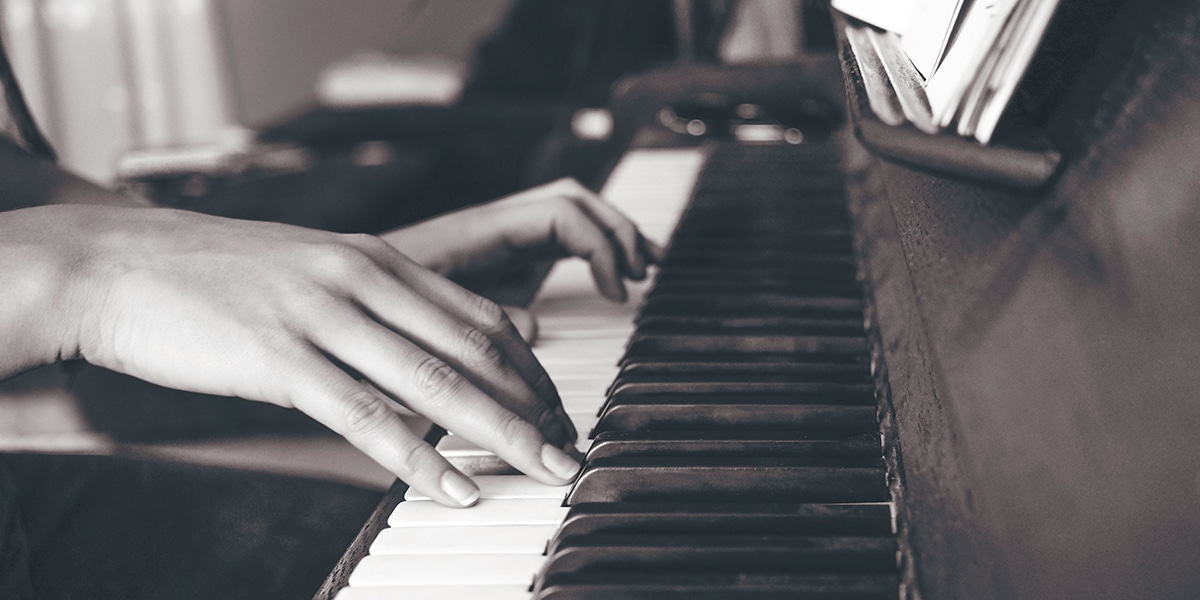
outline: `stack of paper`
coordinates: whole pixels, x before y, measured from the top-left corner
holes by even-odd
[[[950,129],[986,144],[991,140],[998,122],[1032,59],[1060,0],[834,0],[832,4],[842,12],[899,37],[901,48],[914,69],[923,79],[923,89],[931,120],[908,118],[910,122],[923,130]],[[902,84],[893,78],[892,84],[898,88]]]

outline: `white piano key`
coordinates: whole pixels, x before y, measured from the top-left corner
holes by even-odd
[[[592,429],[599,420],[598,409],[601,407],[599,402],[595,406],[583,411],[570,411],[567,413],[572,422],[581,436],[585,435],[587,430]],[[577,441],[577,446],[585,440],[581,439]]]
[[[614,364],[620,357],[626,346],[626,340],[590,340],[580,344],[575,340],[552,340],[533,346],[533,353],[541,362],[542,357],[557,359],[564,357],[575,359],[589,359],[597,361],[603,361],[607,364]]]
[[[434,586],[412,586],[352,587],[343,588],[334,600],[456,600],[462,598],[470,598],[484,600],[527,600],[532,596],[527,585],[485,586],[432,585]]]
[[[548,541],[557,529],[557,525],[533,525],[466,527],[431,527],[387,528],[381,531],[368,550],[371,555],[385,555],[423,553],[434,554],[470,554],[543,553]]]
[[[437,449],[440,454],[447,458],[463,458],[493,456],[492,452],[474,445],[469,441],[457,436],[446,436],[443,441],[453,437],[457,441],[444,447],[439,443]],[[585,436],[595,427],[599,419],[598,415],[590,414],[585,417],[571,419],[578,430],[580,436],[575,442],[576,450],[585,453],[590,447],[592,441]]]
[[[597,379],[601,380],[609,376],[615,377],[620,370],[616,360],[601,363],[575,359],[560,360],[556,357],[551,361],[541,363],[552,378],[557,375],[559,379],[552,379],[556,385],[560,381],[583,379]]]
[[[449,508],[434,502],[401,502],[388,518],[389,527],[444,526],[533,525],[546,524],[558,524],[565,516],[567,509],[560,498],[556,499],[548,498],[508,500],[482,499],[474,506],[467,508]]]
[[[602,392],[597,392],[596,394],[585,396],[564,396],[562,399],[564,409],[571,413],[585,413],[589,411],[594,411],[599,409],[603,402],[604,396]],[[576,423],[578,430],[580,424]]]
[[[522,554],[398,555],[370,555],[364,558],[350,576],[349,581],[350,586],[425,586],[452,582],[461,586],[530,585],[534,574],[546,558],[540,553]]]
[[[574,359],[563,359],[551,361],[543,361],[542,364],[552,381],[564,380],[568,378],[576,378],[595,377],[603,379],[603,376],[611,375],[610,381],[620,372],[616,359],[601,361]],[[556,375],[560,379],[555,379]]]
[[[477,476],[473,479],[480,489],[480,498],[495,500],[520,499],[556,498],[563,501],[569,486],[557,486],[545,484],[526,476]],[[405,501],[433,501],[429,496],[410,488],[405,495]]]
[[[554,341],[618,340],[627,340],[633,331],[632,327],[617,323],[589,323],[583,324],[578,328],[564,328],[560,330],[539,330],[539,340],[543,343]]]
[[[487,451],[466,438],[450,433],[442,438],[437,444],[435,448],[440,452],[444,454],[448,452],[487,452]]]
[[[604,390],[611,384],[612,378],[606,379],[599,377],[583,377],[576,379],[568,379],[560,380],[555,382],[556,387],[560,395],[575,394],[590,394],[592,395],[603,394]]]
[[[593,427],[598,419],[598,411],[604,400],[603,393],[597,393],[594,402],[578,409],[565,408],[567,416],[580,432]],[[488,451],[466,438],[450,432],[437,443],[436,448],[441,453],[466,451],[471,452]]]

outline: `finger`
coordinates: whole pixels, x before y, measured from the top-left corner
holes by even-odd
[[[426,282],[428,294],[450,310],[455,311],[458,316],[487,334],[513,367],[531,387],[544,404],[551,407],[567,429],[571,441],[578,439],[578,432],[563,408],[560,397],[548,374],[534,355],[528,344],[521,339],[514,326],[497,305],[445,279],[433,278]]]
[[[622,274],[634,280],[645,279],[647,259],[641,242],[642,236],[634,224],[612,206],[595,196],[591,196],[583,199],[585,206],[596,218],[604,228],[608,237],[618,244],[623,260],[619,265],[622,269]]]
[[[523,415],[535,415],[544,405],[554,409],[562,404],[548,377],[499,307],[414,264],[383,242],[373,238],[356,239],[382,263],[390,260],[394,268],[358,269],[353,296],[376,320],[445,360],[484,391],[507,407]],[[578,433],[562,409],[554,411],[558,418],[547,423],[544,432],[548,438],[565,443],[575,440]],[[490,324],[471,316],[469,306],[492,306],[496,322]],[[445,290],[461,292],[452,295]]]
[[[528,344],[523,341],[516,329],[498,305],[424,269],[409,274],[409,282],[421,288],[426,296],[474,327],[487,334],[509,363],[531,387],[543,403],[551,407],[564,423],[570,433],[570,440],[577,440],[577,431],[563,409],[560,397],[549,376],[533,354]],[[410,269],[404,264],[397,264],[398,269]]]
[[[605,297],[623,303],[627,297],[622,274],[623,270],[619,268],[621,250],[608,229],[604,228],[588,210],[583,207],[580,200],[567,198],[563,201],[559,209],[552,213],[546,238],[556,240],[568,252],[589,262],[592,274],[599,290]]]
[[[322,349],[366,376],[379,387],[404,402],[404,404],[449,430],[490,450],[523,472],[546,483],[561,484],[570,482],[580,466],[560,449],[565,443],[547,439],[540,430],[557,420],[552,411],[540,403],[533,403],[539,412],[532,416],[521,415],[500,405],[444,361],[364,317],[360,321],[318,331],[315,341]]]
[[[407,375],[397,373],[398,365],[429,363],[427,369],[440,369],[443,363],[453,374],[419,372],[412,376],[430,378],[437,376],[446,378],[445,387],[456,387],[445,393],[461,393],[480,402],[496,403],[498,398],[474,383],[473,379],[442,356],[436,356],[427,350],[400,336],[390,329],[363,315],[349,311],[330,321],[339,323],[336,327],[318,327],[312,333],[314,342],[321,348],[405,403],[410,408],[431,418],[436,418],[411,402],[421,402],[422,390],[435,387],[398,379]],[[573,440],[565,419],[559,418],[552,407],[536,399],[530,390],[520,402],[500,402],[503,407],[537,427],[541,436],[560,447]],[[496,362],[498,353],[494,348],[485,351],[489,361]],[[479,334],[478,339],[487,339]]]
[[[383,398],[342,372],[314,350],[302,368],[292,370],[292,376],[286,383],[292,390],[290,404],[341,435],[357,448],[414,488],[447,506],[464,507],[473,505],[479,498],[479,489],[471,480],[456,469],[443,457],[408,428]]]
[[[640,241],[642,237],[636,226],[629,218],[599,196],[573,180],[568,180],[570,185],[564,185],[567,189],[567,194],[581,203],[581,207],[589,213],[597,223],[618,246],[624,259],[618,263],[622,268],[622,273],[636,280],[644,279],[646,261]]]

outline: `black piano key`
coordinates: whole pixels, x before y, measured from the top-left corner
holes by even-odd
[[[616,457],[636,457],[701,456],[734,458],[781,457],[878,457],[881,453],[879,436],[874,433],[839,435],[828,432],[808,433],[762,431],[737,433],[725,431],[716,432],[662,431],[632,431],[628,432],[606,432],[597,436],[586,455],[588,460]]]
[[[747,280],[713,281],[704,280],[682,281],[677,280],[654,284],[665,294],[698,294],[721,293],[757,294],[778,293],[801,295],[816,295],[849,297],[861,295],[861,285],[855,281],[827,281],[815,280],[793,281],[771,281],[767,280],[751,281]]]
[[[757,334],[729,335],[696,333],[692,334],[684,333],[675,334],[637,333],[631,339],[627,352],[628,357],[661,354],[771,353],[776,354],[801,353],[858,354],[867,352],[867,340],[863,336],[796,335],[761,333]]]
[[[611,385],[609,390],[619,388],[624,384],[634,384],[664,382],[682,384],[693,382],[721,381],[726,382],[790,382],[871,384],[869,365],[864,363],[798,363],[766,362],[758,364],[745,362],[727,363],[706,361],[654,362],[626,362]]]
[[[860,383],[797,381],[791,378],[764,378],[757,380],[745,377],[731,377],[709,379],[691,378],[679,381],[671,380],[649,381],[620,381],[613,389],[612,396],[635,395],[698,394],[707,395],[785,395],[796,398],[819,397],[830,403],[855,402],[874,403],[874,385],[870,383]]]
[[[714,233],[695,232],[691,238],[677,238],[673,241],[663,262],[664,268],[668,268],[691,256],[703,256],[720,255],[722,264],[736,263],[748,265],[774,265],[791,260],[798,254],[851,254],[853,250],[853,237],[847,232],[805,231],[784,239],[765,236],[755,239],[740,239],[744,236],[724,236]]]
[[[666,457],[662,458],[607,458],[588,461],[567,497],[567,505],[589,502],[661,502],[665,501],[754,502],[869,502],[886,501],[889,497],[885,479],[885,469],[881,459],[852,457],[826,459],[812,458],[739,459]]]
[[[837,291],[836,295],[847,295],[861,291],[861,284],[854,273],[831,274],[818,276],[793,273],[781,270],[762,271],[758,273],[744,273],[745,269],[739,269],[721,276],[660,278],[655,281],[656,290],[663,294],[683,295],[688,294],[729,293],[746,293],[752,291],[759,293],[786,293],[802,295],[816,295],[826,288]]]
[[[638,334],[659,334],[682,333],[707,334],[752,334],[763,332],[781,335],[806,335],[863,336],[864,323],[856,318],[817,318],[780,315],[732,316],[665,314],[648,315],[638,323]]]
[[[777,533],[847,535],[886,535],[894,532],[890,507],[884,504],[764,504],[743,503],[729,504],[690,502],[667,503],[630,503],[607,503],[580,504],[573,506],[548,547],[552,550],[557,547],[561,538],[597,533],[727,533],[760,534]]]
[[[778,353],[759,353],[755,354],[737,353],[716,353],[705,355],[682,353],[675,354],[663,353],[654,355],[623,357],[619,362],[622,368],[638,364],[672,364],[685,363],[708,364],[729,364],[734,370],[742,368],[738,365],[746,365],[745,370],[752,371],[759,366],[773,369],[775,365],[794,364],[837,364],[855,368],[864,368],[869,370],[869,354]]]
[[[630,399],[608,405],[591,433],[592,437],[608,431],[716,430],[733,430],[737,431],[758,430],[767,431],[824,429],[829,431],[846,432],[878,431],[875,405],[840,405],[761,402],[757,400],[737,404],[701,402],[697,399],[648,397],[634,401]]]
[[[582,573],[558,576],[538,589],[535,596],[539,600],[610,600],[614,598],[635,600],[898,600],[899,579],[897,575],[869,574],[790,574],[786,575],[740,574],[638,574]]]
[[[571,536],[561,541],[537,577],[545,582],[560,574],[587,572],[672,572],[790,573],[821,572],[854,573],[886,573],[896,570],[896,540],[890,536],[815,536],[783,534],[746,535],[742,534],[600,534]]]
[[[862,297],[802,296],[774,293],[750,295],[726,292],[722,293],[690,294],[651,294],[642,305],[642,316],[699,314],[703,315],[742,314],[768,314],[804,317],[841,317],[862,319],[864,303]]]
[[[794,359],[788,360],[755,362],[744,360],[733,361],[703,360],[680,360],[625,362],[612,387],[624,382],[708,380],[745,377],[750,380],[774,380],[852,382],[872,382],[869,363],[863,362],[802,362]]]
[[[677,252],[671,248],[660,264],[660,272],[669,272],[677,270],[724,270],[769,268],[776,271],[802,273],[807,269],[812,269],[819,265],[827,265],[832,268],[849,269],[856,268],[851,254],[841,250],[832,250],[821,253],[794,253],[781,250],[765,250],[751,254],[732,253],[728,254],[696,250],[690,250],[684,246]]]
[[[625,385],[610,394],[598,414],[603,417],[606,412],[621,406],[652,407],[666,405],[697,411],[696,419],[704,419],[706,415],[720,415],[724,410],[734,407],[748,415],[763,411],[770,412],[774,406],[780,411],[775,418],[785,420],[784,406],[844,406],[875,407],[874,386],[864,383],[818,382],[804,383],[786,382],[780,385],[789,386],[786,393],[763,392],[758,389],[774,384],[751,382],[747,383],[735,382],[704,382],[694,385],[688,382],[677,385],[667,382]],[[790,423],[784,422],[777,427],[762,427],[766,430],[787,429]]]
[[[454,456],[446,457],[446,460],[461,472],[469,476],[514,475],[522,475],[520,471],[498,456],[489,453],[475,456]]]

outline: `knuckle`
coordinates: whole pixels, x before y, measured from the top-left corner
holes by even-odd
[[[530,422],[534,424],[540,431],[546,431],[555,423],[556,419],[555,413],[545,403],[537,402],[533,406]]]
[[[309,252],[309,264],[321,274],[335,279],[358,278],[374,269],[374,263],[365,253],[351,245],[340,243],[322,243]]]
[[[388,421],[391,411],[384,401],[372,393],[366,390],[359,390],[347,396],[343,401],[343,421],[347,429],[346,433],[353,436],[370,437],[380,430]]]
[[[530,423],[515,413],[508,411],[497,425],[497,431],[500,435],[500,439],[513,441],[518,440],[525,436],[532,426]]]
[[[561,217],[566,218],[572,218],[579,214],[583,209],[581,202],[576,198],[570,195],[563,194],[555,197],[551,209],[555,213]]]
[[[563,177],[556,182],[565,190],[571,193],[578,194],[587,194],[591,192],[576,179],[571,177]]]
[[[473,368],[495,370],[501,366],[502,356],[499,350],[487,334],[480,330],[472,328],[466,332],[463,342],[464,353],[463,357],[464,363]]]
[[[450,394],[461,385],[461,378],[450,365],[435,357],[428,357],[417,365],[414,376],[414,384],[417,390],[427,398],[443,398]]]
[[[534,391],[545,398],[552,398],[555,405],[559,404],[559,400],[558,393],[548,373],[543,369],[539,369],[531,385]]]
[[[428,446],[422,441],[415,437],[408,437],[396,444],[391,451],[392,457],[396,462],[397,466],[402,470],[406,480],[415,481],[420,479],[424,471],[428,468],[427,461]]]
[[[368,250],[378,251],[390,248],[389,244],[378,237],[374,235],[362,233],[352,233],[350,234],[342,234],[343,239],[351,246]]]
[[[499,305],[481,296],[476,296],[473,300],[475,305],[470,309],[474,321],[483,332],[490,333],[497,333],[508,329],[509,323],[506,315]]]

